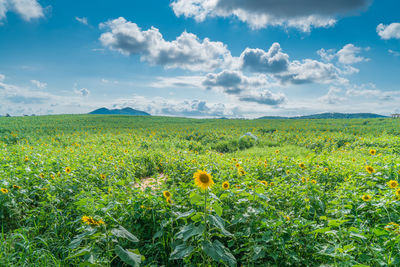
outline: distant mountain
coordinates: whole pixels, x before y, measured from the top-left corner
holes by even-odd
[[[290,117],[272,116],[267,116],[261,117],[258,119],[352,119],[373,118],[383,118],[388,117],[382,115],[370,113],[320,113],[322,114],[317,114],[301,116]]]
[[[152,116],[148,113],[143,111],[137,110],[127,107],[128,108],[116,109],[108,109],[103,107],[95,110],[87,114],[104,115],[124,115],[143,116]]]

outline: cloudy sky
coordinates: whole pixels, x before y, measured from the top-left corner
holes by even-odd
[[[116,108],[129,107],[146,111],[154,115],[201,117],[244,117],[251,118],[270,115],[300,115],[324,112],[368,112],[386,114],[400,111],[400,5],[397,0],[200,0],[148,0],[144,1],[100,0],[95,1],[15,0],[0,0],[0,114],[8,113],[12,115],[37,114],[85,113],[100,107]]]

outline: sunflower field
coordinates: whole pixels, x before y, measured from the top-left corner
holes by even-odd
[[[400,266],[400,121],[395,119],[314,120],[238,120],[86,115],[49,116],[0,118],[0,266],[354,266]]]

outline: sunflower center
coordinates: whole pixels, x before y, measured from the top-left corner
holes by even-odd
[[[227,188],[228,186],[228,184],[224,184],[224,188]]]
[[[206,184],[207,183],[209,182],[209,178],[208,175],[204,174],[201,174],[199,178],[201,182]]]

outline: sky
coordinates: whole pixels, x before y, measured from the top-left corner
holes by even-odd
[[[76,1],[34,0],[0,0],[0,114],[22,115],[73,114],[86,113],[101,107],[118,108],[129,107],[162,116],[252,118],[263,116],[293,116],[327,112],[357,113],[364,112],[387,115],[400,111],[400,5],[398,0],[202,0],[152,0],[140,1],[118,0]]]

